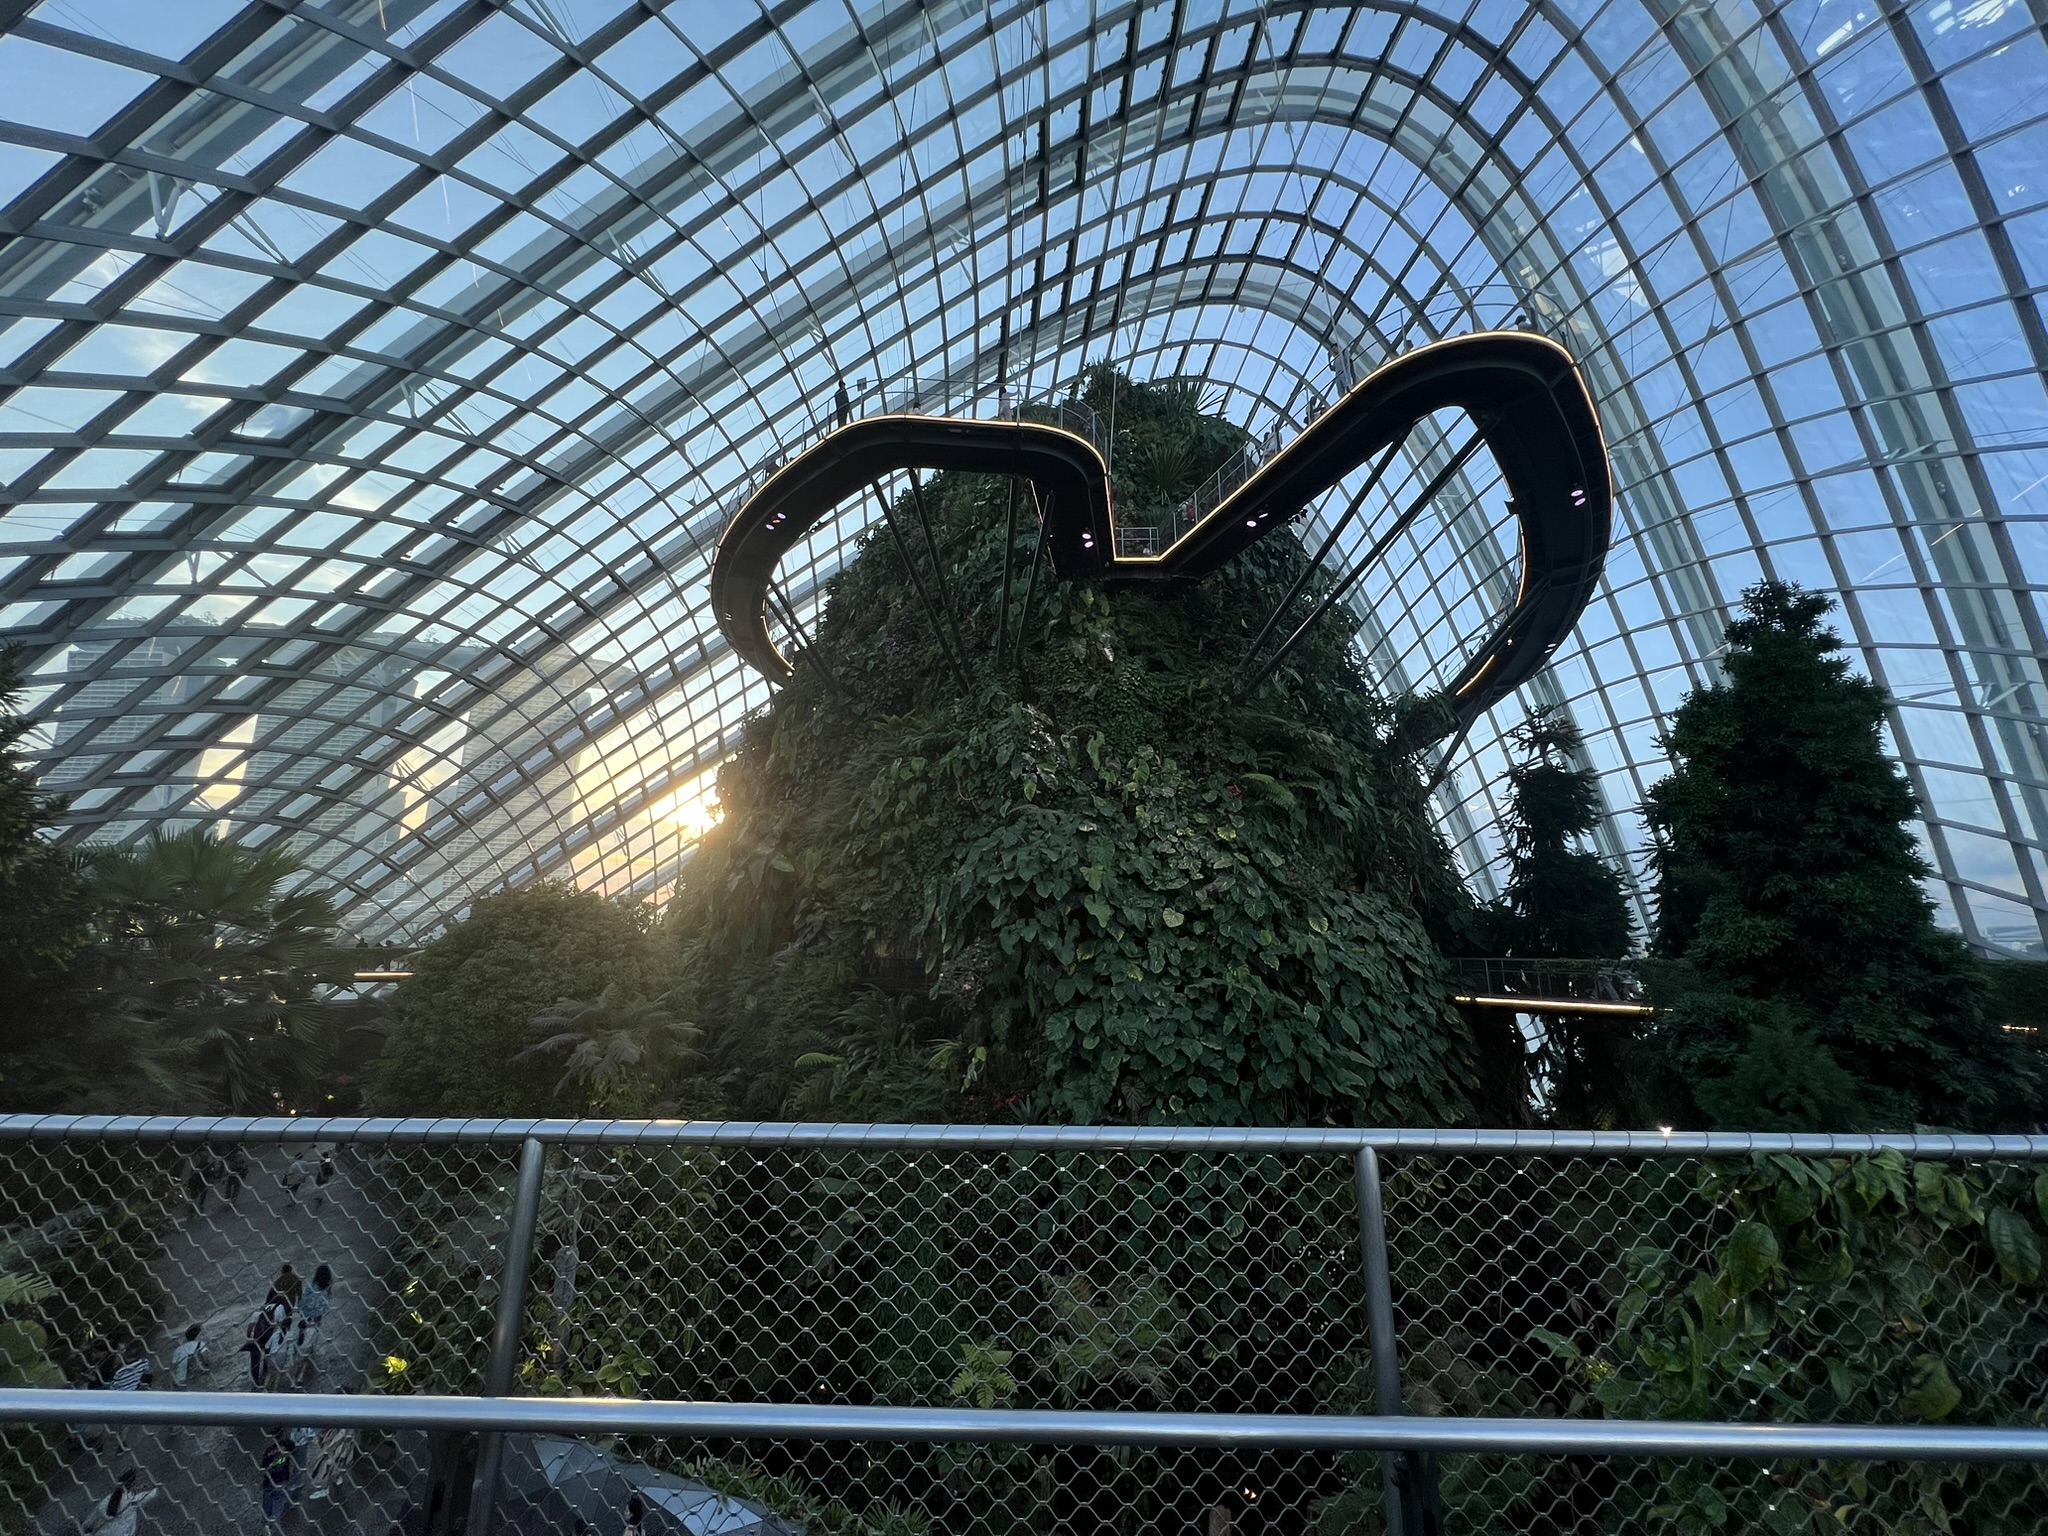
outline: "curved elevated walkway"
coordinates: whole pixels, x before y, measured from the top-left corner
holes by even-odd
[[[1521,570],[1517,599],[1450,685],[1456,714],[1445,730],[1469,720],[1536,672],[1573,627],[1595,587],[1610,537],[1612,486],[1597,414],[1570,354],[1546,337],[1509,330],[1453,338],[1412,351],[1381,367],[1327,410],[1157,555],[1118,556],[1107,466],[1094,444],[1075,432],[1034,422],[895,415],[865,418],[838,429],[771,474],[741,507],[721,539],[712,567],[710,594],[722,630],[742,659],[773,679],[792,671],[770,636],[767,619],[770,578],[787,551],[845,501],[893,472],[909,469],[959,470],[1025,478],[1039,490],[1048,555],[1061,578],[1174,587],[1196,582],[1292,518],[1361,465],[1407,436],[1419,420],[1437,410],[1460,407],[1468,414],[1504,475],[1520,536]]]

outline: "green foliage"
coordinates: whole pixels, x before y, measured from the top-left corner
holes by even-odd
[[[1579,764],[1584,745],[1578,729],[1562,712],[1536,711],[1510,734],[1522,758],[1507,771],[1508,802],[1501,819],[1508,860],[1500,954],[1528,958],[1611,959],[1627,955],[1632,945],[1634,924],[1620,875],[1581,842],[1598,827],[1603,810],[1596,772]]]
[[[879,529],[834,581],[815,643],[831,678],[806,662],[719,775],[722,818],[687,869],[665,923],[676,957],[675,1008],[704,1027],[708,1089],[742,1115],[1251,1122],[1455,1120],[1466,1111],[1469,1046],[1441,978],[1435,945],[1469,919],[1468,908],[1409,763],[1389,743],[1397,717],[1366,688],[1340,623],[1327,620],[1254,698],[1231,698],[1233,664],[1307,557],[1288,539],[1268,539],[1210,580],[1173,599],[1040,580],[1027,615],[1035,519],[1008,481],[940,475],[921,488],[974,683],[964,694],[951,672],[952,622],[927,615],[897,539]],[[1119,505],[1163,505],[1243,440],[1202,410],[1193,384],[1143,386],[1097,370],[1083,393],[1114,429]],[[991,664],[1004,614],[1024,636],[1015,669]],[[894,515],[925,566],[918,498],[903,497]]]
[[[553,882],[485,897],[412,960],[412,975],[396,989],[401,1022],[384,1050],[372,1088],[372,1101],[381,1112],[427,1115],[518,1115],[556,1113],[578,1106],[558,1096],[557,1088],[583,1095],[581,1107],[590,1107],[593,1094],[642,1091],[636,1085],[623,1087],[614,1074],[640,1065],[612,1055],[610,1067],[602,1065],[606,1046],[572,1065],[567,1081],[547,1050],[533,1054],[535,1017],[568,998],[597,999],[616,988],[595,1014],[570,1011],[578,1021],[554,1032],[608,1031],[607,1020],[647,991],[651,968],[647,911]],[[642,1008],[625,1033],[662,1034],[654,1015]],[[584,1080],[586,1065],[598,1078]]]
[[[519,1374],[529,1389],[545,1394],[699,1397],[714,1382],[703,1347],[706,1314],[719,1294],[702,1280],[718,1238],[720,1214],[714,1204],[716,1157],[670,1148],[653,1154],[628,1150],[575,1154],[545,1184],[535,1271],[546,1278],[544,1297],[530,1306]]]
[[[43,1046],[53,1018],[71,1011],[71,968],[90,939],[91,900],[74,861],[45,836],[60,823],[66,807],[61,800],[42,794],[20,748],[30,725],[18,710],[19,688],[18,658],[14,650],[0,650],[0,986],[8,995],[9,1006],[0,1010],[0,1090],[11,1109],[53,1108],[47,1079],[54,1064]]]
[[[2048,962],[2036,959],[1999,959],[1980,962],[1985,988],[1985,1011],[1994,1022],[2032,1028],[2048,1028]]]
[[[1489,914],[1493,936],[1488,952],[1511,958],[1593,960],[1622,958],[1633,946],[1634,922],[1620,874],[1583,843],[1600,823],[1602,804],[1596,773],[1585,765],[1582,736],[1563,712],[1535,711],[1510,736],[1521,755],[1508,771],[1508,801],[1501,819],[1509,867],[1502,900]],[[1633,1120],[1633,1033],[1629,1025],[1611,1017],[1550,1015],[1543,1025],[1544,1119],[1555,1125],[1607,1128]],[[1509,1115],[1523,1106],[1523,1046],[1520,1031],[1487,1019],[1493,1030],[1481,1035],[1489,1082],[1504,1081],[1515,1093]]]
[[[1658,1032],[1668,1121],[1736,1128],[1820,1130],[1941,1124],[1981,1126],[2039,1115],[2041,1083],[2032,1058],[1982,1015],[1976,968],[1960,939],[1937,929],[1921,882],[1929,871],[1913,843],[1914,795],[1879,741],[1888,700],[1879,686],[1851,675],[1837,636],[1823,625],[1828,598],[1768,582],[1744,594],[1744,616],[1729,626],[1724,682],[1692,693],[1676,716],[1667,739],[1674,770],[1648,797],[1659,908],[1654,954],[1684,961],[1661,976],[1659,1000],[1670,1005]]]
[[[1773,1153],[1702,1166],[1699,1191],[1732,1218],[1703,1253],[1677,1244],[1638,1247],[1629,1254],[1613,1334],[1596,1342],[1539,1329],[1537,1340],[1574,1367],[1584,1390],[1579,1404],[1615,1418],[1867,1422],[2040,1423],[2041,1409],[2027,1362],[2048,1350],[2048,1297],[2042,1289],[2040,1226],[2048,1221],[2048,1181],[2027,1168],[1908,1161],[1890,1153],[1823,1161]],[[1906,1534],[1949,1530],[1949,1511],[1967,1487],[1978,1509],[2025,1508],[2029,1472],[1949,1464],[1776,1466],[1767,1480],[1707,1461],[1663,1465],[1653,1507],[1620,1512],[1630,1530],[1658,1521],[1686,1533],[1732,1531],[1833,1532],[1845,1527]]]
[[[67,853],[46,838],[66,811],[62,800],[40,794],[19,750],[28,723],[16,710],[18,675],[13,652],[0,652],[0,982],[11,1005],[0,1012],[0,1098],[12,1111],[221,1111],[262,1114],[300,1106],[322,1077],[345,1012],[322,998],[323,987],[346,980],[365,955],[336,944],[332,903],[305,880],[302,865],[279,849],[244,849],[205,829],[153,835],[137,845]]]
[[[281,850],[252,851],[222,841],[208,828],[177,834],[154,833],[138,846],[93,851],[88,866],[99,911],[95,974],[100,1010],[131,1022],[134,1066],[177,1102],[243,1114],[297,1110],[315,1087],[338,1020],[335,1008],[320,996],[321,987],[349,981],[360,954],[335,942],[332,902],[299,879],[303,866]]]
[[[529,1028],[545,1037],[514,1059],[554,1055],[564,1060],[564,1071],[554,1090],[558,1098],[574,1091],[578,1113],[619,1118],[644,1118],[669,1108],[657,1102],[658,1085],[672,1080],[696,1053],[697,1027],[673,1017],[665,1000],[626,996],[613,981],[590,1003],[563,1000],[533,1020]]]

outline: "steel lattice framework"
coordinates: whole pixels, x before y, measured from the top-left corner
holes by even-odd
[[[0,628],[22,645],[48,785],[72,795],[78,835],[125,840],[160,825],[221,820],[249,843],[286,839],[343,893],[365,937],[425,932],[480,891],[540,874],[647,892],[667,883],[703,823],[709,771],[767,687],[725,650],[704,598],[711,542],[760,466],[830,413],[838,383],[881,405],[974,387],[1046,394],[1092,362],[1205,379],[1253,432],[1286,429],[1391,353],[1480,326],[1541,329],[1581,359],[1614,454],[1618,540],[1599,596],[1553,668],[1473,731],[1439,798],[1453,841],[1485,884],[1504,732],[1530,703],[1567,705],[1605,779],[1610,854],[1640,841],[1633,810],[1661,770],[1657,724],[1712,668],[1733,594],[1764,574],[1835,592],[1859,663],[1897,696],[1892,735],[1922,797],[1943,915],[1986,946],[2036,950],[2048,915],[2048,695],[2041,585],[2048,576],[2048,144],[2044,0],[1307,4],[1280,0],[771,0],[715,6],[635,0],[0,0]],[[1390,688],[1442,681],[1514,572],[1495,478],[1471,472],[1359,588],[1369,665]],[[808,614],[860,525],[840,518],[784,566],[788,598]],[[1447,435],[1419,434],[1390,505],[1445,461]],[[1320,540],[1348,488],[1303,529]]]

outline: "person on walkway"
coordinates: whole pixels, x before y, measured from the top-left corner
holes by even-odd
[[[207,1192],[216,1175],[217,1161],[209,1150],[203,1149],[189,1157],[186,1184],[187,1197],[192,1201],[195,1214],[204,1214]]]
[[[231,1208],[237,1208],[239,1195],[251,1167],[249,1156],[240,1142],[230,1145],[225,1160],[225,1173],[222,1190],[223,1198]]]
[[[998,397],[998,419],[1006,421],[1014,419],[1014,408],[1011,393],[1007,385],[999,386]]]
[[[287,1385],[286,1375],[296,1359],[293,1329],[289,1312],[282,1302],[273,1302],[266,1308],[271,1326],[266,1341],[266,1383],[270,1390],[277,1390]]]
[[[639,1493],[629,1495],[621,1536],[644,1536],[646,1512],[646,1504]]]
[[[279,1327],[273,1317],[275,1303],[266,1303],[252,1318],[246,1329],[245,1340],[239,1351],[248,1357],[248,1365],[252,1388],[259,1391],[265,1387],[273,1352],[273,1338]]]
[[[139,1391],[150,1379],[153,1373],[146,1354],[137,1349],[130,1358],[131,1341],[119,1337],[114,1342],[107,1366],[106,1387],[113,1391]]]
[[[139,1526],[140,1510],[163,1491],[155,1485],[143,1486],[139,1469],[129,1468],[121,1474],[104,1504],[98,1506],[81,1524],[81,1530],[94,1536],[135,1536]]]
[[[322,1328],[331,1308],[333,1277],[331,1267],[323,1263],[316,1268],[310,1285],[303,1293],[298,1310],[296,1347],[300,1357],[317,1363],[317,1350],[322,1334]]]
[[[838,383],[835,394],[835,416],[836,426],[843,427],[850,422],[852,411],[851,399],[842,378]]]
[[[189,1387],[195,1375],[202,1375],[211,1368],[210,1352],[199,1323],[193,1322],[185,1331],[182,1342],[174,1349],[171,1360],[171,1376],[173,1384],[180,1388]]]
[[[315,1174],[315,1190],[314,1209],[319,1209],[324,1203],[326,1186],[335,1178],[337,1171],[333,1151],[324,1149],[320,1154],[317,1170]]]
[[[265,1304],[282,1303],[288,1315],[296,1310],[304,1290],[304,1281],[296,1272],[293,1264],[286,1262],[281,1265],[280,1273],[273,1282],[265,1299]]]
[[[314,1427],[301,1426],[292,1428],[288,1434],[293,1458],[293,1472],[290,1490],[295,1498],[301,1495],[306,1488],[315,1445],[320,1437],[320,1431]]]
[[[356,1429],[338,1426],[323,1432],[314,1455],[309,1500],[332,1497],[338,1485],[351,1466],[361,1445]],[[343,1393],[352,1392],[353,1388],[342,1388]]]
[[[267,1530],[278,1529],[291,1503],[291,1485],[296,1469],[289,1432],[281,1428],[272,1428],[258,1459],[261,1507]]]
[[[312,1172],[312,1167],[303,1153],[296,1153],[289,1163],[282,1180],[287,1196],[287,1204],[296,1204],[302,1187]]]

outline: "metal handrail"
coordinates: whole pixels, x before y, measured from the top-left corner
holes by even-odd
[[[117,1424],[272,1425],[286,1418],[293,1426],[465,1430],[494,1432],[940,1443],[1085,1444],[1134,1446],[1765,1458],[1804,1457],[1834,1460],[2048,1461],[2048,1429],[1992,1426],[1863,1426],[1615,1420],[942,1409],[545,1397],[370,1396],[347,1394],[293,1394],[287,1402],[266,1394],[210,1392],[93,1392],[0,1388],[0,1421]]]
[[[295,1142],[520,1144],[531,1138],[546,1144],[828,1148],[873,1151],[1126,1151],[1259,1154],[1431,1153],[1488,1156],[1738,1156],[1762,1152],[1828,1157],[1894,1152],[1928,1160],[1999,1159],[2048,1161],[2048,1135],[1491,1130],[1430,1128],[1271,1128],[828,1123],[676,1120],[105,1116],[23,1115],[0,1115],[0,1141]]]
[[[896,414],[925,415],[975,419],[982,406],[995,406],[996,419],[1041,420],[1085,438],[1106,457],[1110,447],[1098,413],[1078,398],[1050,393],[1012,398],[1007,417],[1002,413],[1001,387],[972,374],[934,379],[914,390],[904,389],[900,406],[890,407],[887,390],[877,387],[871,409],[867,394],[851,399],[851,420]],[[742,504],[776,466],[789,462],[840,427],[835,415],[799,423],[774,435],[768,462],[756,465],[749,473],[737,500]]]
[[[2048,1160],[2048,1136],[1770,1134],[1409,1129],[825,1124],[689,1121],[240,1118],[0,1115],[0,1142],[188,1145],[203,1142],[521,1145],[484,1396],[472,1397],[293,1395],[287,1415],[294,1425],[456,1429],[482,1432],[470,1496],[469,1536],[482,1536],[499,1501],[504,1431],[785,1439],[1351,1449],[1383,1454],[1386,1529],[1401,1536],[1426,1532],[1435,1498],[1434,1452],[1818,1458],[1837,1460],[2048,1460],[2048,1429],[2004,1426],[1831,1425],[1411,1416],[1404,1410],[1378,1158],[1382,1152],[1505,1156],[1729,1156],[1768,1151],[1834,1156],[1894,1151],[1925,1159]],[[510,1396],[548,1150],[561,1145],[1000,1153],[1069,1152],[1349,1155],[1355,1163],[1360,1249],[1376,1375],[1375,1414],[1306,1416],[945,1409]],[[268,1394],[0,1389],[0,1421],[274,1425],[283,1407]]]

